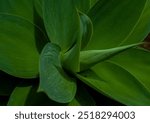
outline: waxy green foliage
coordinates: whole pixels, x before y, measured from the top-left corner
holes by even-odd
[[[150,32],[150,0],[97,0],[14,0],[0,0],[0,70],[6,73],[19,78],[29,78],[32,80],[27,80],[19,85],[8,86],[9,90],[0,88],[0,95],[11,95],[7,105],[95,105],[94,98],[89,94],[87,87],[83,85],[86,84],[100,93],[126,105],[150,105],[150,85],[149,80],[150,66],[150,52],[140,47],[143,41]],[[10,81],[9,78],[0,77],[0,85],[6,87],[6,82]],[[25,81],[21,79],[16,81]],[[34,80],[33,78],[39,78]]]

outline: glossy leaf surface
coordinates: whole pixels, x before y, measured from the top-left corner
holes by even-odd
[[[93,23],[94,33],[91,41],[89,44],[87,49],[103,49],[115,47],[119,45],[124,45],[131,44],[143,41],[146,36],[147,36],[150,30],[150,0],[126,0],[122,1],[118,0],[99,0],[91,10],[89,13],[89,15]]]
[[[75,43],[79,38],[78,38],[80,35],[80,29],[79,16],[75,7],[73,0],[44,0],[43,3],[44,8],[43,6],[44,21],[45,25],[49,38],[51,41],[51,42],[56,44],[60,47],[62,52],[65,52],[69,50]]]
[[[131,49],[127,51],[120,54],[116,56],[111,59],[110,58],[110,62],[112,62],[126,70],[131,74],[138,80],[139,80],[139,81],[150,93],[150,83],[149,79],[150,67],[149,65],[150,61],[150,52],[146,50],[142,49]]]
[[[114,56],[120,53],[136,46],[140,44],[131,44],[133,45],[122,46],[114,48],[103,50],[93,50],[81,51],[80,54],[80,64],[81,70],[83,70],[88,69],[97,64],[105,60],[109,59]]]
[[[17,77],[26,78],[32,78],[37,77],[38,73],[38,67],[39,53],[37,47],[37,41],[46,40],[43,35],[44,35],[37,27],[28,21],[22,18],[15,16],[10,15],[0,14],[0,59],[0,70],[5,71],[5,72]],[[36,39],[35,35],[35,31],[40,32],[42,38]]]
[[[150,94],[144,86],[133,76],[127,71],[116,65],[108,62],[104,62],[104,63],[99,64],[94,67],[93,70],[89,70],[84,72],[77,75],[79,78],[80,79],[90,86],[92,87],[101,93],[114,99],[117,100],[122,103],[128,105],[150,105]]]

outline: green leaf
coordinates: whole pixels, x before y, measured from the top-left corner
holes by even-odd
[[[75,80],[69,77],[64,71],[61,66],[60,53],[60,49],[58,45],[48,43],[44,48],[41,54],[40,61],[40,84],[39,91],[42,91],[46,93],[50,99],[54,100],[54,101],[62,103],[66,103],[70,102],[74,98],[76,91],[76,85]]]
[[[137,44],[128,45],[126,46],[122,46],[114,48],[103,50],[93,50],[81,51],[80,56],[80,67],[81,71],[86,70],[84,69],[88,69],[90,68],[96,64],[97,64],[105,60],[110,59],[110,58],[115,56],[116,55],[120,53],[136,46],[140,44],[139,43]]]
[[[80,35],[80,23],[79,16],[75,7],[73,0],[44,0],[43,3],[44,5],[43,9],[44,21],[45,25],[49,38],[52,41],[50,42],[57,44],[60,48],[61,46],[61,51],[64,52],[68,51],[75,43],[79,38],[78,38]]]
[[[79,57],[81,48],[83,49],[88,43],[90,41],[92,34],[92,23],[89,17],[87,16],[83,13],[79,12],[80,18],[80,27],[81,33],[79,38],[70,50],[65,53],[62,58],[63,58],[62,61],[63,67],[72,72],[79,72],[80,70]]]
[[[38,86],[34,84],[30,85],[32,84],[29,85],[24,83],[16,87],[10,97],[7,105],[12,106],[50,106],[63,105],[59,103],[57,103],[49,99],[46,94],[41,92],[39,94],[37,91]],[[32,82],[34,81],[33,79]]]
[[[79,56],[80,58],[79,54],[80,56],[80,50],[81,44],[80,40],[78,40],[69,51],[67,51],[63,56],[62,54],[62,58],[61,61],[62,59],[62,64],[65,69],[69,71],[74,73],[75,72],[79,72],[80,71]]]
[[[108,62],[104,62],[95,66],[92,70],[88,70],[81,73],[77,75],[78,78],[101,93],[122,103],[128,105],[150,105],[150,94],[144,86],[133,76],[127,71],[116,65]]]
[[[150,52],[146,50],[142,49],[131,49],[127,51],[120,54],[116,56],[109,60],[112,62],[121,67],[127,71],[131,74],[150,92],[150,81],[149,77],[150,69]]]
[[[7,105],[10,106],[22,106],[26,105],[26,101],[30,92],[30,91],[32,88],[32,86],[26,86],[24,87],[16,87],[12,93],[10,97]]]
[[[5,13],[12,14],[23,17],[32,22],[33,20],[33,0],[0,0],[0,13]]]
[[[82,37],[81,45],[81,49],[85,48],[91,39],[93,32],[93,26],[91,21],[89,17],[83,13],[79,13],[80,15],[80,21],[81,25],[80,23],[81,27]]]
[[[115,47],[119,45],[126,45],[136,43],[144,40],[144,39],[148,34],[150,31],[150,0],[126,0],[122,1],[118,0],[99,0],[91,10],[89,13],[89,15],[93,23],[93,25],[94,31],[93,29],[94,34],[91,41],[88,46],[87,49],[103,49]]]
[[[42,40],[46,40],[46,38],[44,38],[44,34],[40,31],[41,30],[28,21],[22,18],[15,16],[10,15],[0,14],[0,60],[0,70],[17,77],[26,78],[32,78],[37,77],[38,73],[38,66],[39,56],[39,52],[37,48],[37,42]],[[35,34],[36,32],[40,32],[41,36],[40,38],[36,39]]]
[[[83,12],[83,13],[87,13],[90,8],[90,0],[73,0],[76,5],[77,9]]]

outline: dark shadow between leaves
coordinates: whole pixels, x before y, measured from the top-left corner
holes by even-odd
[[[47,44],[49,41],[46,31],[43,20],[37,12],[34,6],[34,13],[33,14],[34,18],[34,22],[38,27],[40,30],[35,29],[35,34],[36,44],[39,54],[40,54],[42,50],[46,43]]]

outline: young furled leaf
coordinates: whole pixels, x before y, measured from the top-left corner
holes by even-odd
[[[81,51],[80,56],[80,70],[82,71],[86,69],[88,69],[97,64],[105,60],[107,60],[112,57],[124,51],[134,47],[140,44],[141,43],[137,43],[137,44],[128,45],[126,46],[122,46],[114,48],[103,50],[93,50]]]
[[[62,64],[65,69],[69,71],[74,73],[75,72],[79,72],[80,70],[80,62],[79,64],[80,50],[81,44],[80,40],[78,40],[69,51],[67,51],[63,56],[62,54],[62,58],[61,61],[62,59]]]
[[[80,70],[80,65],[79,60],[80,54],[80,50],[84,48],[85,46],[86,48],[86,46],[90,40],[92,35],[92,24],[90,18],[83,13],[79,12],[80,18],[80,33],[81,31],[79,39],[77,41],[70,50],[65,53],[62,58],[62,62],[64,67],[65,68],[70,71],[73,72],[79,72]]]
[[[79,15],[80,13],[80,20],[81,30],[82,34],[81,32],[82,36],[81,45],[81,49],[85,48],[91,39],[93,32],[93,27],[92,22],[89,17],[85,14],[80,12]]]

